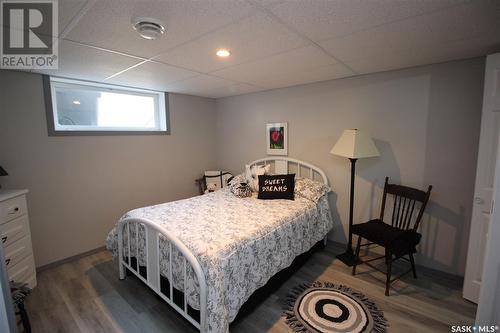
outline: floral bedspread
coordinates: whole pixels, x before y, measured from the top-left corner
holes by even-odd
[[[294,200],[258,200],[255,193],[248,198],[238,198],[225,189],[211,193],[183,200],[136,209],[125,214],[122,218],[133,217],[146,218],[153,221],[168,230],[186,245],[198,260],[204,272],[207,284],[207,331],[217,333],[228,332],[229,324],[236,316],[240,308],[253,292],[264,285],[274,275],[291,264],[295,257],[307,251],[325,236],[332,227],[332,221],[326,194],[316,202],[297,195]],[[130,249],[132,255],[139,253],[139,265],[145,265],[145,229],[140,223],[137,227],[139,238],[137,243],[136,227],[131,226],[130,231],[131,244]],[[195,309],[199,309],[199,293],[198,283],[192,269],[188,267],[186,287],[188,304]],[[178,252],[172,251],[173,286],[182,291],[184,287],[183,262]],[[160,274],[169,278],[169,247],[166,239],[160,239]],[[106,242],[107,248],[117,254],[117,237],[116,226],[108,235]],[[128,244],[127,233],[124,231],[124,243]],[[128,246],[124,246],[124,256],[128,255]]]

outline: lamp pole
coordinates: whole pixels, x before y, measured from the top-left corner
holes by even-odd
[[[355,167],[357,159],[355,158],[350,158],[351,164],[351,175],[350,196],[350,200],[349,219],[348,233],[349,233],[348,247],[346,251],[352,255],[353,254],[352,243],[352,232],[353,218],[354,198],[354,194],[355,172]]]
[[[351,172],[350,195],[349,219],[348,232],[348,243],[345,252],[337,256],[338,259],[348,266],[353,266],[355,262],[355,258],[354,253],[352,247],[352,230],[353,220],[354,198],[355,172],[355,169],[357,158],[349,158],[351,165]]]

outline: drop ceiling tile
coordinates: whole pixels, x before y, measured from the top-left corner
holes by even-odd
[[[59,19],[58,24],[59,33],[62,32],[85,5],[87,2],[87,0],[59,0],[58,3],[58,15]]]
[[[404,1],[396,0],[370,1],[338,0],[334,1],[328,0],[301,0],[299,1],[286,1],[270,9],[272,13],[284,22],[290,25],[314,41],[319,41],[349,34],[391,22],[422,14],[431,12],[455,5],[466,0],[439,0]]]
[[[221,98],[225,97],[238,95],[250,93],[266,90],[266,88],[259,87],[242,83],[233,83],[226,86],[222,86],[217,88],[204,91],[200,92],[202,96],[206,97],[215,98]]]
[[[417,66],[431,64],[475,57],[500,52],[500,43],[491,41],[486,38],[480,38],[478,39],[469,39],[454,41],[443,44],[438,48],[421,48],[411,49],[395,52],[387,52],[376,57],[356,59],[346,63],[358,73],[363,74],[400,69]]]
[[[265,86],[270,89],[273,88],[279,88],[310,83],[337,79],[356,75],[353,71],[341,64],[332,64],[334,65],[329,65],[317,67],[290,72],[274,75],[273,77],[269,77]]]
[[[417,66],[425,64],[421,57],[411,52],[415,50],[407,50],[403,51],[389,53],[375,57],[356,59],[346,63],[355,71],[360,74],[366,74],[387,71]]]
[[[427,37],[429,31],[427,27],[410,24],[407,20],[392,24],[381,27],[377,29],[368,30],[344,37],[331,39],[326,41],[320,42],[319,45],[340,60],[345,62],[353,59],[366,58],[375,58],[387,53],[388,50],[393,51],[418,47],[424,47],[430,43]]]
[[[270,8],[279,4],[291,0],[248,0],[249,2],[258,6],[267,7],[265,8]]]
[[[486,37],[484,36],[496,37],[500,42],[500,1],[488,1],[472,1],[459,6],[453,7],[448,10],[427,15],[421,18],[417,18],[418,23],[427,25],[431,31],[431,38],[441,42],[445,42],[474,37]]]
[[[80,20],[76,26],[70,31],[66,38],[71,40],[139,56],[150,57],[168,50],[182,43],[226,25],[239,19],[250,15],[256,12],[255,8],[243,0],[206,0],[202,1],[190,0],[151,0],[145,1],[123,0],[107,0],[105,1],[97,1]],[[166,35],[157,40],[147,40],[140,37],[133,29],[131,25],[131,18],[138,17],[151,17],[161,20],[166,26]]]
[[[142,60],[135,58],[122,55],[107,51],[89,47],[63,40],[59,44],[59,69],[55,70],[34,70],[34,72],[58,76],[96,81],[101,81],[113,74],[139,63]]]
[[[176,48],[166,53],[155,58],[155,60],[206,73],[241,63],[258,59],[287,50],[306,45],[308,42],[302,38],[292,33],[285,27],[273,21],[264,14],[259,14],[245,19],[239,22],[229,25],[224,28],[206,35],[200,38]],[[224,59],[218,57],[214,54],[218,48],[225,48],[231,50],[231,56]]]
[[[222,77],[234,80],[268,88],[275,88],[279,86],[285,86],[297,84],[299,77],[306,75],[307,71],[313,68],[322,67],[335,64],[335,60],[315,46],[308,46],[302,48],[296,49],[256,61],[227,68],[215,72],[212,74]]]
[[[185,80],[185,79],[199,75],[198,73],[193,72],[156,62],[148,61],[117,75],[105,81],[111,83],[140,88],[166,91],[171,84],[175,82]]]
[[[188,94],[196,95],[202,92],[208,91],[222,87],[227,86],[234,84],[233,81],[209,75],[201,74],[198,76],[181,81],[168,86],[166,91]]]
[[[337,58],[347,63],[357,59],[380,58],[391,52],[398,53],[408,50],[431,48],[441,48],[443,44],[465,39],[480,38],[487,36],[500,42],[500,28],[499,19],[500,11],[495,10],[494,2],[473,2],[438,12],[388,24],[369,30],[362,31],[348,36],[328,40],[318,43]],[[387,61],[387,59],[377,59],[377,61]]]
[[[93,5],[71,28],[67,38],[81,40],[92,45],[146,57],[161,54],[161,61],[168,63],[143,62],[144,58],[136,58],[67,41],[61,41],[59,70],[37,72],[97,81],[136,65],[108,82],[217,98],[249,92],[350,76],[354,73],[313,46],[308,46],[303,39],[290,33],[280,20],[318,42],[324,49],[358,73],[370,73],[477,56],[500,51],[500,1],[424,0],[415,1],[383,0],[364,1],[360,0],[249,0],[140,0],[89,0]],[[168,30],[165,38],[155,41],[142,40],[130,27],[130,18],[136,15],[154,16],[165,21]],[[84,7],[86,2],[78,0],[59,0],[60,32]],[[217,47],[229,47],[234,55],[227,60],[215,59],[214,52]],[[193,71],[204,72],[215,71],[208,75],[199,75]],[[263,12],[275,13],[266,17]]]

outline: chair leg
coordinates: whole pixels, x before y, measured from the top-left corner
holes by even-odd
[[[386,284],[385,295],[388,296],[389,296],[389,292],[391,276],[392,262],[392,255],[390,251],[391,250],[386,249],[386,257],[387,265],[386,280]]]
[[[357,244],[354,257],[355,259],[355,261],[353,265],[352,271],[352,275],[354,276],[356,272],[356,268],[359,257],[360,248],[362,237],[360,236],[358,236]]]
[[[410,250],[409,257],[413,273],[413,277],[416,279],[417,278],[416,269],[413,253]]]

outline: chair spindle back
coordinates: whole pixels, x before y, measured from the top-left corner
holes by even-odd
[[[427,192],[422,191],[417,189],[401,185],[389,184],[389,179],[387,176],[385,180],[381,211],[380,220],[384,221],[385,210],[387,194],[393,195],[393,208],[392,212],[391,225],[396,228],[404,230],[412,229],[416,231],[422,218],[424,211],[429,199],[432,188],[432,186],[429,186]],[[420,209],[419,208],[413,227],[411,224],[415,208],[417,202],[421,204]]]

